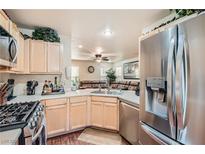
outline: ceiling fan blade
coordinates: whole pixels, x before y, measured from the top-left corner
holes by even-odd
[[[115,53],[103,53],[102,55],[105,57],[116,57],[118,55]]]

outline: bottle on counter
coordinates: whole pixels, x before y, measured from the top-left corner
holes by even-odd
[[[49,85],[48,87],[48,82],[49,81],[45,80],[43,88],[43,93],[47,93],[48,91],[48,89]]]
[[[48,85],[50,93],[51,92],[53,92],[53,85],[51,81],[48,81]]]

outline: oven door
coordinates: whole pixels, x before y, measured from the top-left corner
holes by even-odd
[[[28,145],[46,145],[47,140],[47,136],[46,121],[44,112],[41,112],[40,116],[38,117],[38,121],[35,121],[31,120],[28,125],[24,128],[25,144]]]

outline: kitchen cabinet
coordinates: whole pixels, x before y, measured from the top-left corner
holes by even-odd
[[[118,130],[118,104],[116,103],[104,103],[104,107],[103,118],[104,122],[103,125],[104,123],[104,128],[116,130]]]
[[[47,71],[47,52],[46,48],[47,46],[46,42],[37,40],[31,40],[30,43],[30,73],[46,73]]]
[[[94,126],[100,127],[108,129],[117,130],[119,130],[119,104],[117,100],[117,98],[111,97],[105,97],[97,96],[93,96],[91,99],[91,125]]]
[[[92,126],[103,127],[103,102],[91,102],[91,124]]]
[[[9,25],[10,21],[8,17],[4,12],[3,10],[0,10],[0,24],[8,33],[9,31]]]
[[[19,41],[18,46],[17,61],[17,62],[16,66],[11,69],[11,70],[16,72],[23,73],[24,71],[24,40],[23,36],[19,33],[19,37],[18,41],[19,39],[18,43]]]
[[[53,99],[51,100],[46,100],[46,116],[47,128],[48,136],[50,136],[61,133],[65,132],[67,129],[67,104],[66,99]]]
[[[76,102],[78,103],[74,102],[75,103],[70,102],[70,117],[69,115],[70,121],[70,129],[74,129],[84,127],[86,126],[87,114],[87,102]]]
[[[10,21],[9,25],[10,23],[10,33],[14,38],[17,42],[18,45],[19,37],[19,33],[20,33],[19,29],[18,29],[16,24],[11,21]]]
[[[30,73],[30,42],[31,40],[30,39],[26,39],[25,41],[24,39],[24,73],[26,74]]]
[[[47,56],[48,65],[47,63],[48,67],[48,72],[56,73],[60,73],[61,69],[60,71],[61,67],[60,69],[61,65],[61,44],[57,43],[48,43],[47,46],[47,52],[48,58]]]

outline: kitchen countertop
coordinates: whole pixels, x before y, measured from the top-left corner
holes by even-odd
[[[21,129],[15,129],[11,130],[0,132],[0,145],[12,145],[16,144],[21,133]]]
[[[14,99],[11,99],[13,100],[7,102],[7,104],[14,103],[24,102],[29,101],[35,101],[39,100],[39,101],[43,100],[52,99],[64,98],[78,96],[99,96],[112,97],[116,97],[124,101],[129,104],[134,106],[139,107],[139,95],[138,97],[135,93],[135,91],[122,91],[122,93],[120,94],[101,94],[91,93],[91,92],[99,90],[97,89],[82,89],[84,90],[80,90],[67,92],[65,94],[53,95],[34,95],[29,95],[31,96],[26,95],[22,95],[18,96]],[[118,91],[119,93],[119,90],[111,90],[114,91]]]

